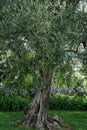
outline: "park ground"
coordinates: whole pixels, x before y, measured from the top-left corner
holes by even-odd
[[[49,111],[49,114],[52,116],[58,115],[58,116],[62,117],[65,122],[69,124],[73,127],[73,130],[87,130],[87,112],[85,111]],[[36,130],[34,129],[28,128],[30,129],[28,129],[21,125],[19,126],[12,125],[12,121],[13,122],[22,118],[23,116],[23,112],[0,112],[0,130]]]

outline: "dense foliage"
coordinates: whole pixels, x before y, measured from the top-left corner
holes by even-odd
[[[86,41],[86,32],[87,28],[86,23],[86,12],[82,12],[78,11],[78,9],[77,5],[79,2],[79,0],[75,2],[75,3],[71,1],[71,7],[69,1],[67,3],[67,9],[63,2],[65,1],[63,1],[58,3],[57,1],[53,2],[48,1],[42,2],[44,1],[36,1],[20,0],[16,1],[8,0],[10,1],[4,0],[0,3],[1,8],[0,11],[0,29],[1,27],[0,36],[0,46],[1,52],[0,50],[1,55],[0,60],[1,58],[1,67],[0,71],[1,77],[1,82],[5,81],[4,84],[12,86],[21,87],[19,86],[24,87],[24,79],[27,74],[32,72],[34,77],[35,82],[35,87],[36,85],[36,76],[38,79],[40,84],[40,82],[39,71],[43,71],[41,69],[41,67],[44,71],[48,69],[48,68],[53,70],[58,64],[58,66],[56,69],[58,74],[57,78],[59,78],[58,82],[60,82],[60,85],[65,84],[69,86],[72,84],[73,70],[72,72],[73,66],[72,67],[73,62],[72,58],[73,52],[77,57],[78,53],[76,54],[77,49],[82,41]],[[80,57],[84,55],[82,53]],[[72,7],[74,6],[75,8]]]
[[[86,111],[87,109],[87,99],[85,98],[84,98],[77,96],[73,97],[65,96],[59,96],[55,98],[51,98],[49,102],[49,106],[51,110],[74,110],[72,111],[79,110]]]
[[[80,6],[80,0],[71,1],[69,0],[61,0],[63,1],[57,0],[53,1],[45,0],[9,0],[4,0],[2,4],[0,4],[1,7],[0,12],[0,46],[1,52],[0,50],[1,55],[0,60],[1,58],[1,81],[5,84],[12,84],[9,86],[15,87],[16,85],[19,90],[21,85],[24,89],[28,87],[32,86],[37,89],[36,95],[34,100],[31,104],[26,107],[24,119],[22,123],[29,127],[40,128],[40,130],[48,129],[50,130],[54,128],[54,124],[56,123],[58,128],[62,129],[62,126],[65,130],[65,125],[62,121],[58,119],[55,122],[55,118],[48,117],[48,106],[50,94],[51,85],[54,71],[60,75],[61,79],[59,80],[61,85],[63,81],[68,86],[70,86],[70,82],[72,78],[73,68],[74,62],[73,58],[78,57],[76,58],[87,59],[85,54],[85,58],[82,58],[84,53],[86,54],[87,50],[86,46],[87,36],[86,38],[87,32],[87,12],[78,8],[82,7]],[[84,48],[83,52],[79,52],[79,47],[82,42]],[[26,80],[29,79],[29,83],[28,80]]]
[[[84,98],[77,96],[73,96],[75,97],[69,96],[60,95],[60,96],[55,97],[51,97],[49,101],[49,109],[52,110],[65,110],[63,111],[67,110],[71,110],[76,111],[74,110],[86,111],[87,109],[87,99],[83,97]],[[31,98],[26,98],[19,96],[10,96],[12,95],[8,96],[1,96],[0,94],[0,100],[1,98],[0,103],[0,111],[18,111],[25,110],[25,109],[29,102],[33,101],[32,100]]]
[[[24,108],[28,105],[29,101],[30,100],[20,97],[9,96],[5,97],[0,97],[0,111],[21,111],[26,109]]]

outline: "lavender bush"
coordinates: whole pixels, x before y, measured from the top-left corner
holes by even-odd
[[[17,88],[7,88],[1,85],[0,86],[0,96],[13,96],[11,95],[15,96],[19,96],[24,97],[28,96],[28,91],[25,89],[20,89],[20,90],[19,92]]]
[[[87,96],[87,90],[83,88],[78,86],[77,88],[51,88],[50,93],[55,96],[60,94],[69,95],[73,95],[71,96],[75,95],[82,96]]]

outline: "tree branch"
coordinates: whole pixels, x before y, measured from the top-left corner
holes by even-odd
[[[68,6],[72,4],[74,8],[76,8],[80,1],[81,0],[61,0],[60,3],[63,4],[61,3],[66,2],[66,7],[70,7]]]
[[[76,50],[68,49],[63,51],[67,52],[71,52],[77,54],[78,54],[78,51]]]

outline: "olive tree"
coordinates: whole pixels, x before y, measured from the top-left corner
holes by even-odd
[[[79,44],[80,44],[83,39],[83,31],[84,33],[83,26],[83,17],[85,16],[82,16],[81,12],[77,11],[77,6],[80,0],[75,0],[75,2],[67,0],[59,1],[52,1],[46,0],[42,1],[38,0],[9,0],[9,3],[6,1],[8,4],[4,3],[1,10],[0,11],[0,44],[1,52],[6,52],[8,49],[17,55],[22,59],[25,55],[32,54],[32,56],[31,60],[29,59],[28,63],[29,69],[32,73],[33,77],[34,85],[37,89],[36,95],[33,102],[27,106],[26,110],[25,111],[24,120],[23,118],[22,123],[29,127],[41,128],[40,129],[40,130],[44,130],[46,128],[50,130],[54,129],[54,125],[61,129],[68,130],[68,126],[65,128],[65,124],[59,119],[61,118],[52,118],[48,116],[49,100],[51,85],[53,73],[56,67],[64,65],[67,58],[66,58],[69,54],[69,59],[71,53],[77,53],[77,49]]]

